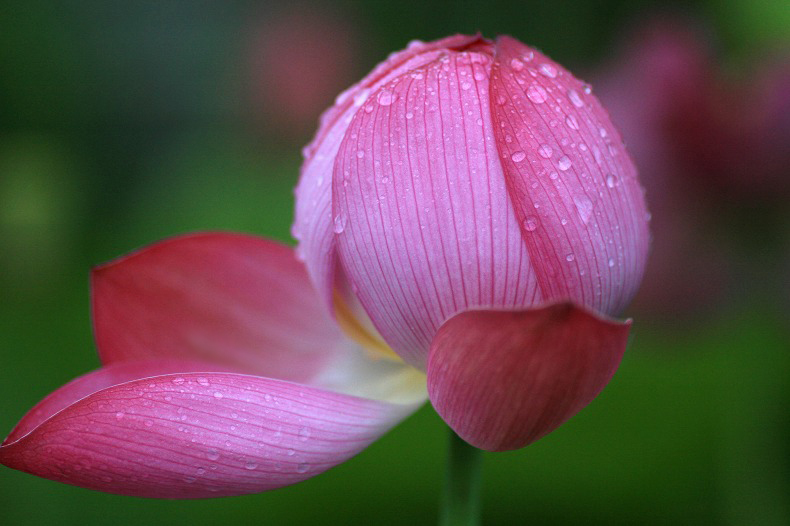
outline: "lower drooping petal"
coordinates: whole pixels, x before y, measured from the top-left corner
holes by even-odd
[[[32,410],[0,447],[0,464],[56,481],[116,494],[163,498],[200,498],[255,493],[297,483],[320,473],[358,453],[415,408],[349,396],[279,380],[231,373],[199,372],[160,375],[160,364],[136,364],[132,373],[127,363],[98,370],[61,388]],[[131,373],[139,378],[120,384],[114,382]],[[83,397],[86,386],[99,389]],[[51,403],[54,398],[68,404],[58,411],[60,403]]]
[[[521,448],[552,431],[591,402],[609,381],[619,364],[626,345],[630,322],[621,323],[604,319],[570,303],[560,303],[525,311],[466,311],[455,316],[442,325],[433,341],[428,362],[428,390],[431,401],[438,413],[459,436],[476,447],[491,451],[501,451]]]
[[[173,359],[207,361],[249,373],[302,382],[307,381],[322,370],[343,349],[344,337],[316,296],[302,264],[297,261],[290,246],[243,234],[214,232],[184,235],[153,244],[94,270],[92,276],[92,304],[95,338],[104,365],[133,360]]]

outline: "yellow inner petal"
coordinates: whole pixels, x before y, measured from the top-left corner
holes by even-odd
[[[340,327],[350,338],[359,343],[368,355],[375,360],[386,360],[398,363],[403,363],[403,360],[376,334],[374,334],[365,327],[353,313],[339,293],[336,290],[333,297],[336,319]]]

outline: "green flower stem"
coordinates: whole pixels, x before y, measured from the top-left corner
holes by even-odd
[[[450,437],[448,445],[448,459],[444,490],[442,497],[442,503],[440,521],[440,526],[475,526],[480,524],[480,500],[482,451],[470,445],[456,435],[453,431],[449,430]]]

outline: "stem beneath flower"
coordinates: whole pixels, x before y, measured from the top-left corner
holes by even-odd
[[[475,526],[480,524],[480,500],[482,451],[470,445],[456,435],[453,431],[449,429],[448,459],[445,483],[442,499],[440,526]]]

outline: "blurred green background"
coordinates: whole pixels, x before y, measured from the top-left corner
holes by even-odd
[[[311,137],[320,111],[384,57],[414,38],[429,40],[457,32],[508,33],[539,48],[580,75],[595,77],[595,70],[615,57],[629,29],[655,14],[680,9],[701,27],[725,76],[760,57],[788,50],[790,11],[786,1],[712,0],[674,6],[643,1],[536,2],[415,0],[320,3],[229,1],[78,1],[4,0],[0,8],[0,434],[6,434],[27,410],[50,391],[98,365],[89,324],[88,268],[163,237],[200,229],[231,229],[288,240],[301,148]],[[485,524],[716,524],[790,525],[790,336],[788,326],[790,266],[790,220],[782,200],[773,213],[727,215],[727,223],[706,232],[726,245],[733,276],[726,292],[688,312],[640,305],[628,314],[635,316],[632,342],[620,370],[600,397],[563,427],[525,450],[485,456],[483,510]],[[160,501],[114,496],[58,484],[0,467],[0,524],[188,524],[192,525],[235,524],[434,524],[444,465],[446,428],[428,406],[360,455],[314,480],[267,494],[203,501]],[[768,216],[773,234],[758,242],[753,234],[763,230]],[[674,273],[683,275],[686,261],[678,256]]]

